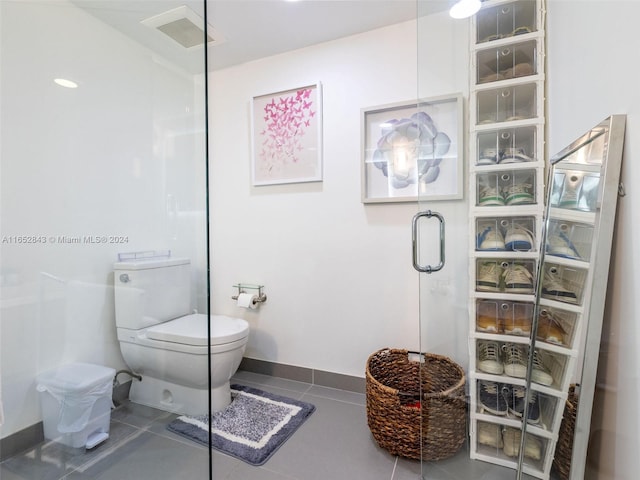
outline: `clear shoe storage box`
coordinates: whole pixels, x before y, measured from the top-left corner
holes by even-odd
[[[536,12],[537,6],[534,0],[525,1],[511,2],[484,8],[476,14],[477,32],[476,44],[505,39],[534,32],[538,30],[536,19],[537,17]]]
[[[584,291],[588,270],[559,264],[553,264],[546,262],[544,269],[544,275],[542,281],[542,298],[573,305],[582,305]]]
[[[472,343],[473,354],[476,360],[477,370],[477,378],[485,380],[507,383],[514,383],[523,384],[527,374],[527,366],[529,351],[529,346],[514,336],[513,342],[504,342],[499,340],[479,339]],[[571,358],[569,352],[565,354],[549,351],[541,346],[534,349],[534,359],[531,380],[536,385],[536,389],[543,391],[547,389],[555,394],[562,392],[562,388],[569,372]]]
[[[476,428],[475,434],[477,445],[477,450],[479,454],[500,458],[506,460],[516,461],[519,455],[519,451],[521,440],[521,433],[520,429],[512,426],[507,426],[489,422],[479,421]],[[525,464],[541,470],[549,447],[549,439],[533,434],[527,432],[526,436],[524,456]]]
[[[536,102],[536,83],[532,83],[514,86],[481,91],[477,93],[477,118],[476,123],[479,125],[490,124],[498,122],[508,122],[529,119],[531,119],[537,116]]]
[[[593,242],[593,236],[594,226],[577,222],[553,219],[550,219],[545,250],[547,254],[576,260],[589,261],[591,257],[591,249]]]
[[[72,363],[41,374],[37,376],[37,389],[40,394],[45,439],[55,441],[73,448],[93,448],[104,441],[109,437],[113,381],[116,372],[112,368],[86,363]]]
[[[499,207],[508,206],[531,205],[535,204],[537,195],[536,190],[536,171],[533,169],[520,169],[516,170],[503,170],[479,173],[476,177],[476,205],[483,207]]]
[[[480,299],[476,301],[476,332],[489,333],[504,335],[529,336],[531,331],[534,309],[534,304],[527,302],[516,302],[504,300]]]
[[[475,223],[476,239],[476,251],[501,251],[532,252],[536,250],[536,220],[534,216],[492,216],[484,217],[478,216]]]
[[[528,76],[536,74],[536,40],[494,48],[490,48],[477,52],[476,61],[476,83],[480,84]]]
[[[480,132],[476,134],[477,144],[477,152],[476,165],[481,166],[493,166],[498,165],[518,164],[536,161],[538,156],[536,149],[536,126],[525,126],[514,128],[505,128]]]
[[[517,425],[523,417],[527,390],[525,386],[504,382],[495,382],[484,380],[477,380],[475,385],[477,398],[476,413],[487,416],[484,418],[495,421],[505,421],[513,425]],[[549,431],[559,413],[559,407],[563,406],[562,398],[538,392],[534,384],[529,396],[528,427],[531,430],[539,429],[543,431]]]
[[[595,212],[598,205],[598,201],[600,178],[598,173],[593,173],[577,171],[558,171],[554,176],[550,201],[551,206],[557,208],[582,211],[587,212]]]
[[[476,260],[476,292],[533,295],[534,291],[536,269],[535,260],[531,259],[520,259],[502,258],[498,259],[490,258],[480,258]]]

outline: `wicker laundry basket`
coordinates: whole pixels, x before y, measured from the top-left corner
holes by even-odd
[[[562,480],[568,480],[570,474],[575,427],[577,409],[578,407],[578,394],[576,390],[576,384],[570,386],[557,441],[554,459],[552,464]]]
[[[397,349],[382,349],[369,356],[366,368],[366,406],[368,425],[377,444],[392,454],[412,459],[435,460],[445,459],[455,454],[463,444],[466,436],[466,417],[465,374],[461,367],[445,356],[423,353],[424,363],[409,359],[409,351]]]

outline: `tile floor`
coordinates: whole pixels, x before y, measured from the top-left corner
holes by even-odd
[[[231,381],[313,403],[317,409],[285,444],[261,467],[255,467],[215,451],[212,458],[213,479],[221,480],[421,480],[421,462],[394,457],[376,445],[366,425],[365,395],[241,371]],[[58,444],[47,442],[0,464],[0,480],[72,480],[89,479],[112,480],[139,480],[154,479],[206,480],[208,476],[208,453],[206,448],[169,432],[165,427],[176,415],[126,402],[113,411],[109,440],[90,452],[71,451]],[[456,456],[447,460],[425,464],[422,474],[425,480],[504,480],[516,478],[515,471],[470,459],[464,447]]]

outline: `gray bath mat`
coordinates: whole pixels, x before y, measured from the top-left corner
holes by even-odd
[[[295,431],[315,409],[314,405],[257,389],[239,385],[231,385],[232,401],[229,406],[213,415],[212,424],[212,447],[222,452],[242,460],[252,465],[263,465],[273,454]],[[169,430],[206,446],[209,446],[209,435],[208,414],[197,416],[180,416],[167,426]]]

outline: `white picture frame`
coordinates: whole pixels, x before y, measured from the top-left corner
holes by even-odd
[[[464,195],[464,169],[463,98],[461,94],[444,96],[363,108],[361,114],[362,159],[361,164],[362,193],[361,197],[362,203],[377,203],[435,201],[462,199]]]
[[[318,82],[313,84],[253,97],[251,106],[252,156],[252,185],[257,186],[322,181],[322,85]]]

